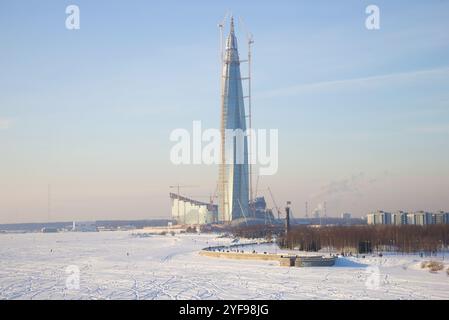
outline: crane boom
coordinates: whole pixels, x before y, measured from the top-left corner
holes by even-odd
[[[280,219],[280,215],[281,213],[280,209],[277,204],[275,200],[272,192],[270,188],[268,186],[268,190],[270,194],[272,200],[278,215],[278,219]]]

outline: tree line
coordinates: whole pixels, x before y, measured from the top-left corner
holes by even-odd
[[[284,228],[279,226],[247,226],[238,228],[233,232],[237,236],[251,238],[264,238],[271,239],[275,236],[280,246],[287,248],[296,248],[307,251],[317,251],[323,248],[328,248],[339,251],[346,252],[350,252],[392,251],[408,253],[417,252],[435,252],[449,246],[449,224],[445,224],[420,226],[416,225],[367,225],[345,226],[323,226],[319,227],[301,226],[291,226],[290,230],[287,234]]]

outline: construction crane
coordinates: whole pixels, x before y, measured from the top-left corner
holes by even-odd
[[[215,189],[213,194],[205,195],[192,195],[191,198],[208,198],[210,200],[210,204],[214,204],[214,199],[218,198],[217,189],[218,191],[218,183]]]
[[[184,188],[199,187],[198,185],[181,185],[177,184],[179,185],[172,185],[168,187],[172,189],[175,188],[176,188],[179,196],[180,188]]]
[[[209,199],[210,203],[210,204],[214,204],[214,199],[218,198],[218,196],[216,195],[209,194],[211,195],[195,195],[189,196],[193,199]]]
[[[227,11],[221,22],[217,25],[219,29],[220,37],[220,65],[224,64],[223,63],[224,57],[224,46],[225,48],[224,41],[224,37],[223,33],[224,25],[226,24],[226,20],[233,15],[228,11]],[[221,75],[222,70],[220,68],[220,78],[222,78],[222,73]]]
[[[247,30],[242,18],[239,18],[240,24],[246,32],[247,38],[248,52],[248,56],[247,60],[240,60],[240,62],[247,62],[248,66],[247,77],[242,79],[248,81],[248,94],[243,98],[247,98],[248,104],[247,108],[248,110],[248,142],[249,156],[248,154],[250,160],[248,165],[249,173],[249,188],[250,202],[253,207],[255,198],[253,191],[253,167],[252,169],[253,160],[252,159],[254,155],[252,154],[253,144],[251,133],[252,133],[252,86],[251,88],[252,80],[252,71],[251,67],[252,59],[252,45],[254,44],[253,35],[249,32]],[[253,209],[253,214],[254,212],[254,206]]]
[[[200,187],[196,185],[181,185],[177,184],[179,185],[172,185],[168,187],[171,189],[176,189],[177,191],[177,197],[178,201],[177,208],[177,218],[179,221],[180,215],[180,207],[179,203],[180,195],[180,190],[181,188],[185,188]],[[185,222],[185,213],[184,215],[184,224]]]
[[[272,200],[278,215],[278,219],[280,219],[281,210],[280,209],[276,203],[276,202],[273,195],[271,190],[269,186],[268,189],[268,190],[270,194]]]

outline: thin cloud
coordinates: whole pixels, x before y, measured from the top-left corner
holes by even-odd
[[[397,73],[349,79],[327,81],[303,84],[277,89],[264,92],[259,95],[265,97],[288,96],[295,95],[301,93],[315,91],[334,89],[336,88],[351,87],[376,84],[385,84],[392,81],[398,82],[413,81],[423,77],[432,77],[444,75],[449,76],[449,67],[443,67],[434,69],[422,70],[410,72]]]
[[[413,129],[414,132],[423,133],[427,133],[431,134],[438,133],[449,133],[449,124],[447,125],[438,125],[422,127],[418,127]]]

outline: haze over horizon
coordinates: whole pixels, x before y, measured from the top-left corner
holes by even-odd
[[[0,3],[0,88],[0,223],[117,219],[170,218],[169,185],[183,184],[199,186],[181,190],[182,194],[206,201],[216,188],[219,167],[203,165],[175,165],[170,162],[170,132],[177,128],[191,129],[193,120],[201,120],[204,128],[218,128],[220,116],[219,42],[217,25],[230,10],[235,17],[241,58],[245,59],[247,30],[254,34],[253,71],[253,127],[279,130],[279,169],[277,175],[260,177],[258,190],[273,206],[267,187],[272,189],[277,203],[281,206],[291,199],[294,217],[304,216],[304,202],[309,202],[309,213],[326,200],[328,215],[335,216],[348,211],[358,218],[373,210],[449,210],[449,12],[449,2],[436,0],[424,3],[404,1],[286,1],[275,3],[260,1],[192,1],[188,3],[133,1],[19,1],[5,0]],[[65,28],[65,7],[70,4],[79,5],[81,13],[81,30],[71,31]],[[380,30],[367,30],[365,7],[373,3],[380,7]],[[48,215],[48,185],[51,185],[51,211]]]

